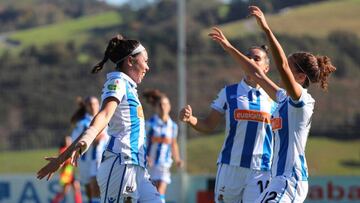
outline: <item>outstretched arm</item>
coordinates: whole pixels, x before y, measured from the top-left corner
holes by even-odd
[[[208,116],[206,118],[200,119],[192,115],[192,109],[190,105],[188,105],[182,109],[181,110],[179,114],[179,117],[180,121],[188,123],[191,127],[200,132],[207,133],[211,132],[216,128],[223,116],[220,112],[217,111],[212,109]]]
[[[270,80],[262,70],[262,69],[255,64],[256,63],[245,56],[245,55],[232,46],[225,36],[219,28],[214,27],[209,35],[212,39],[220,44],[226,52],[227,52],[240,64],[242,69],[248,74],[265,90],[274,101],[276,101],[276,93],[279,88],[275,83]]]
[[[271,51],[277,68],[279,72],[285,88],[288,94],[292,99],[297,100],[300,98],[302,89],[300,85],[296,81],[291,71],[287,57],[284,52],[280,44],[274,35],[267,23],[264,15],[262,11],[258,7],[254,6],[249,7],[250,14],[256,18],[258,24],[265,33],[270,46]]]
[[[41,179],[47,176],[48,181],[52,176],[60,167],[65,161],[71,157],[73,164],[77,165],[77,159],[83,152],[87,150],[90,145],[96,137],[105,128],[107,124],[110,120],[118,104],[118,100],[112,97],[110,97],[104,101],[103,107],[99,113],[95,116],[91,123],[89,128],[80,136],[63,152],[57,157],[46,157],[45,159],[49,162],[42,168],[37,172],[37,178]]]

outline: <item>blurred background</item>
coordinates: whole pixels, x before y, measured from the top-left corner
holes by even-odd
[[[109,39],[119,33],[128,38],[139,39],[149,52],[150,71],[138,89],[140,93],[147,88],[157,88],[169,95],[172,105],[172,117],[176,122],[179,109],[177,59],[178,41],[177,0],[30,0],[22,1],[0,0],[0,202],[48,202],[59,188],[55,180],[48,182],[35,180],[35,173],[44,164],[43,157],[57,154],[58,146],[63,137],[71,133],[70,118],[77,107],[75,97],[93,95],[99,98],[106,73],[114,68],[110,62],[100,74],[90,74],[91,68],[102,58]],[[220,47],[208,38],[207,34],[212,26],[219,26],[239,50],[246,51],[250,46],[266,44],[265,38],[253,18],[248,18],[248,5],[258,5],[265,13],[270,25],[287,54],[301,50],[329,56],[338,69],[330,80],[329,91],[324,94],[317,86],[309,89],[316,101],[315,112],[306,151],[310,176],[310,190],[307,202],[360,202],[360,54],[360,0],[187,0],[185,21],[186,37],[186,103],[191,104],[195,115],[204,116],[209,112],[211,102],[224,85],[239,82],[243,75],[240,68]],[[174,169],[174,181],[169,187],[168,202],[212,202],[211,195],[216,169],[216,160],[224,139],[224,123],[211,135],[205,136],[190,129],[186,130],[187,143],[181,146],[186,153],[186,169],[181,175]],[[151,108],[143,102],[146,118],[152,115]],[[274,66],[270,73],[270,77],[278,79]],[[181,197],[176,193],[179,181],[182,187]],[[73,202],[68,197],[64,202]]]

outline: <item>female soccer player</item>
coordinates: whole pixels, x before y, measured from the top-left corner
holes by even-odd
[[[202,132],[209,132],[216,128],[223,116],[226,118],[226,138],[217,162],[218,166],[216,178],[215,191],[215,201],[219,203],[223,202],[228,203],[238,202],[251,203],[259,196],[269,182],[273,140],[271,132],[270,118],[276,104],[270,98],[267,94],[253,79],[251,75],[247,74],[239,83],[227,86],[221,90],[217,97],[211,105],[212,110],[205,118],[201,119],[193,116],[191,106],[189,105],[182,109],[179,116],[180,120],[187,123],[196,130]],[[268,72],[269,68],[269,59],[267,55],[266,49],[259,47],[252,47],[249,51],[248,55],[261,69],[264,74]]]
[[[98,169],[101,159],[101,155],[104,150],[104,145],[107,141],[107,136],[105,132],[102,132],[95,140],[87,152],[82,155],[78,161],[79,165],[79,173],[80,181],[85,187],[85,191],[88,198],[88,203],[98,203],[100,200],[100,192],[99,187],[97,183],[96,177]],[[71,119],[71,123],[75,126],[71,135],[72,140],[76,140],[89,126],[94,116],[98,113],[99,109],[99,100],[95,97],[91,96],[84,99],[78,97],[78,101],[79,108],[74,114]]]
[[[102,108],[92,121],[89,128],[76,140],[72,144],[65,152],[55,158],[45,158],[51,161],[38,172],[38,178],[42,180],[46,175],[48,180],[66,159],[72,156],[75,165],[77,157],[85,152],[98,134],[108,125],[108,133],[110,138],[107,149],[104,153],[97,177],[101,192],[101,202],[130,202],[161,203],[160,195],[150,181],[148,173],[146,169],[146,145],[145,124],[142,107],[137,94],[137,84],[140,84],[149,69],[147,52],[138,40],[124,39],[120,34],[110,40],[106,49],[103,60],[93,68],[93,73],[100,71],[109,58],[115,65],[115,71],[108,74],[102,93]]]
[[[272,167],[272,180],[267,188],[255,202],[303,202],[306,197],[308,189],[308,174],[305,156],[305,147],[310,126],[315,101],[307,91],[307,87],[312,83],[320,83],[321,87],[326,89],[328,76],[337,69],[331,63],[329,58],[325,56],[314,56],[313,54],[305,52],[297,52],[286,57],[285,53],[269,27],[262,12],[258,7],[249,6],[250,14],[255,17],[259,25],[265,33],[270,45],[273,56],[282,81],[283,89],[278,86],[267,77],[259,66],[233,47],[218,28],[214,28],[210,35],[212,39],[216,41],[232,56],[242,65],[241,67],[257,81],[268,93],[273,98],[280,104],[273,115],[272,124],[275,138],[274,159]]]
[[[147,141],[148,139],[147,150],[148,162],[151,179],[155,184],[162,200],[165,203],[165,197],[167,186],[171,182],[170,175],[170,169],[173,161],[171,157],[173,157],[178,168],[182,166],[182,160],[180,159],[178,143],[177,142],[178,126],[170,117],[171,105],[168,97],[163,93],[156,89],[157,90],[148,90],[143,93],[143,95],[146,99],[155,109],[156,114],[151,117],[146,123]]]

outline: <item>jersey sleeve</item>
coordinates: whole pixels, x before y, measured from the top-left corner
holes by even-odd
[[[123,80],[119,78],[114,78],[116,79],[111,79],[107,81],[104,85],[101,98],[102,98],[102,102],[106,99],[110,97],[115,97],[120,103],[126,93],[126,82]]]
[[[289,103],[296,108],[296,107],[298,108],[304,106],[307,101],[309,101],[309,100],[311,96],[303,89],[302,90],[301,95],[299,99],[297,100],[293,100],[290,96],[289,101],[290,99]]]
[[[276,99],[277,101],[275,102],[279,103],[283,102],[287,97],[287,95],[286,90],[285,90],[281,88],[277,91],[276,95]]]
[[[212,101],[211,108],[212,108],[217,111],[223,114],[224,114],[226,109],[227,109],[226,96],[226,92],[224,87],[218,94],[216,99]]]

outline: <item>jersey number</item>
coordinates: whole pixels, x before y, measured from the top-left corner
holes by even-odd
[[[266,180],[265,185],[263,183],[260,179],[257,183],[258,186],[259,184],[260,192],[261,194],[267,187],[269,183],[269,180]]]
[[[276,200],[275,199],[277,195],[277,193],[273,191],[274,192],[266,192],[263,199],[262,198],[261,203],[267,203],[272,200]]]

